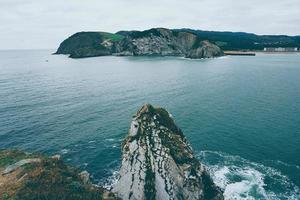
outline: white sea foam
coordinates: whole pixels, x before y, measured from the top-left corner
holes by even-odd
[[[250,200],[254,199],[271,200],[283,199],[292,200],[300,199],[300,193],[299,188],[290,181],[288,177],[284,175],[279,171],[273,168],[249,161],[238,156],[233,156],[217,152],[204,151],[199,154],[203,161],[207,166],[215,183],[224,190],[224,195],[226,200]]]
[[[276,169],[257,163],[249,161],[238,156],[234,156],[219,152],[203,151],[199,155],[203,163],[206,164],[215,183],[224,190],[225,200],[254,200],[258,199],[263,200],[300,200],[300,190],[289,178]],[[107,189],[111,189],[118,179],[119,175],[118,167],[112,170],[112,175],[100,182],[99,185]]]
[[[228,186],[228,181],[226,177],[226,174],[230,173],[230,171],[228,167],[226,165],[225,167],[215,170],[213,174],[214,174],[214,180],[218,185],[219,187],[224,188],[225,188],[227,184]]]
[[[108,190],[111,190],[114,185],[117,181],[119,177],[119,172],[120,171],[117,170],[113,171],[113,172],[111,176],[110,176],[101,183],[98,184],[100,185],[104,188]]]
[[[300,170],[300,166],[286,163],[279,160],[276,160],[275,162],[281,165],[292,168],[296,168],[296,169]]]
[[[231,57],[229,56],[222,56],[220,57],[215,58],[217,59],[229,59]]]
[[[66,154],[69,153],[69,149],[62,149],[61,152],[62,154]]]
[[[116,140],[113,138],[108,138],[104,140],[109,141],[111,142]]]
[[[264,188],[265,184],[264,183],[264,175],[258,171],[254,169],[248,168],[243,169],[235,168],[225,166],[216,170],[213,174],[214,179],[217,185],[225,190],[224,195],[226,199],[256,199],[250,194],[253,193],[256,195],[259,194],[260,198],[264,199],[268,199],[266,192]]]

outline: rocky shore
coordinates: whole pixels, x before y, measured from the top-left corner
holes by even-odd
[[[206,40],[201,39],[198,35],[180,30],[173,30],[162,28],[155,28],[143,31],[121,31],[114,34],[113,33],[99,32],[80,32],[73,35],[62,42],[55,54],[66,54],[73,58],[79,58],[111,55],[120,56],[178,56],[195,59],[200,58],[207,58],[218,57],[224,55],[222,50],[216,45]]]
[[[170,113],[162,108],[156,108],[149,104],[145,104],[135,115],[132,120],[129,132],[122,145],[122,163],[118,180],[110,192],[98,186],[93,185],[89,178],[89,173],[66,165],[61,159],[59,155],[49,157],[38,154],[31,154],[15,150],[9,151],[5,150],[0,152],[0,200],[17,199],[23,200],[36,199],[46,200],[63,199],[69,200],[76,199],[82,200],[103,199],[112,200],[116,199],[131,200],[150,200],[154,199],[161,200],[224,200],[222,191],[213,182],[206,168],[195,158],[192,148],[188,142],[180,128],[177,127]]]
[[[88,172],[84,171],[68,166],[61,160],[59,155],[49,157],[38,154],[27,153],[16,150],[5,150],[0,152],[0,200],[62,200],[60,199],[68,200],[99,200],[103,199],[108,200],[113,200],[118,199],[114,194],[100,187],[93,185],[90,181]]]

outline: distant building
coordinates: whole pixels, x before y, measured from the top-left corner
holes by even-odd
[[[300,50],[296,47],[276,47],[278,48],[271,47],[267,47],[263,49],[265,50],[263,51],[268,52],[296,52]]]

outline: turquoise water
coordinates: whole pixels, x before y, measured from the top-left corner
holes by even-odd
[[[272,55],[259,54],[255,57],[227,57],[203,60],[189,60],[181,58],[117,57],[103,57],[71,60],[65,56],[53,55],[48,50],[40,51],[27,50],[29,51],[0,51],[0,148],[18,148],[30,151],[39,151],[50,155],[59,153],[70,163],[90,172],[95,182],[108,187],[114,179],[120,163],[120,145],[128,130],[132,115],[146,102],[164,107],[170,111],[192,145],[196,154],[208,167],[216,183],[225,190],[226,199],[299,199],[300,175],[300,54]]]

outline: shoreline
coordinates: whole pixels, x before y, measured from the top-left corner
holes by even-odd
[[[256,56],[256,53],[255,52],[247,51],[224,51],[225,56],[226,55],[235,56]]]
[[[255,53],[268,54],[300,54],[300,51],[296,52],[270,52],[258,51],[254,51]]]
[[[273,52],[257,51],[224,51],[225,56],[226,55],[233,56],[256,56],[256,54],[273,54],[271,55],[278,54],[300,54],[300,51],[294,52]]]

